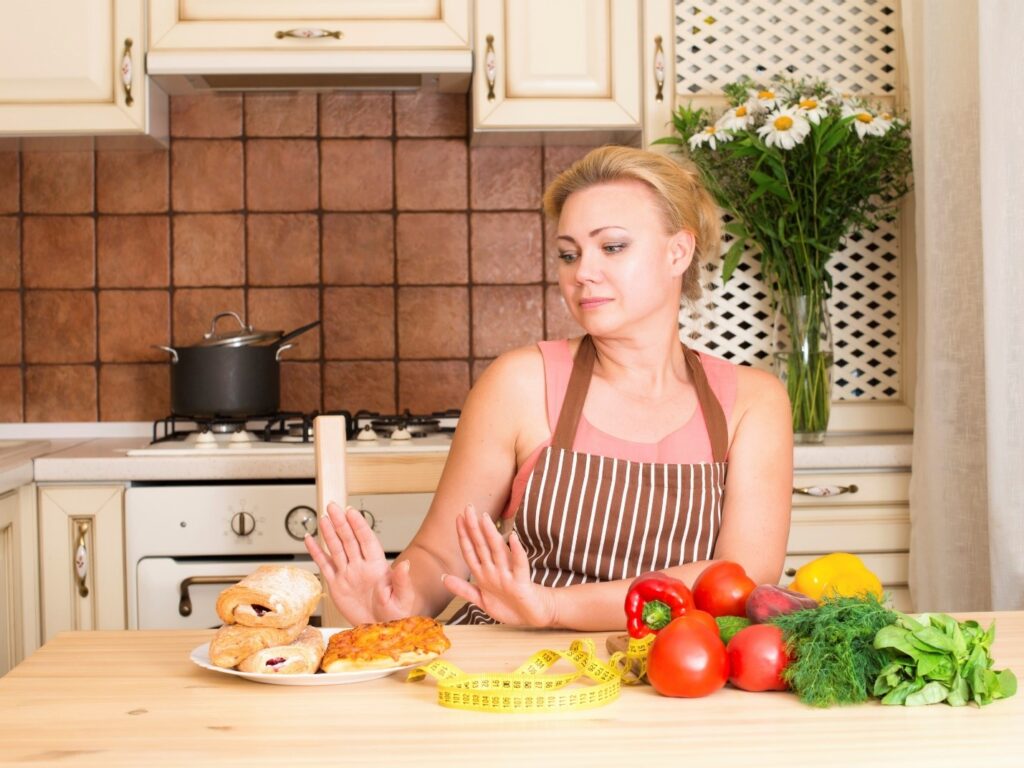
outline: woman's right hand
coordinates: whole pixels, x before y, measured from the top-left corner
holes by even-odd
[[[353,624],[392,620],[410,615],[414,604],[415,594],[409,574],[410,563],[406,560],[391,568],[378,539],[359,511],[349,506],[344,510],[332,501],[320,521],[320,530],[326,550],[312,537],[307,535],[304,541],[306,548],[319,568],[328,586],[330,597],[343,616]]]

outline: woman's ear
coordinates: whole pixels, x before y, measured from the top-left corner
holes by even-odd
[[[685,229],[678,232],[669,239],[670,270],[673,277],[682,276],[691,264],[695,251],[695,237],[693,233]]]

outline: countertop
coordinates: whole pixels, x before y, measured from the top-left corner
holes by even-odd
[[[415,766],[609,766],[652,765],[793,767],[798,766],[1018,766],[1024,750],[1024,692],[982,708],[937,705],[915,708],[881,706],[876,702],[823,710],[805,706],[789,693],[750,693],[727,687],[703,699],[675,699],[658,696],[649,686],[624,687],[619,698],[600,708],[567,713],[507,714],[459,711],[437,705],[435,681],[406,682],[401,674],[352,685],[302,687],[265,685],[201,669],[190,662],[189,652],[212,636],[209,631],[74,632],[61,634],[0,680],[0,763],[91,766],[276,765]],[[541,648],[566,649],[574,638],[593,638],[603,659],[606,633],[519,630],[505,627],[446,627],[453,645],[444,658],[468,673],[509,672]],[[987,623],[997,617],[997,637],[992,649],[997,668],[1009,667],[1024,679],[1024,612],[962,615]]]
[[[34,476],[33,459],[51,450],[51,442],[46,440],[0,440],[0,494],[31,482]]]

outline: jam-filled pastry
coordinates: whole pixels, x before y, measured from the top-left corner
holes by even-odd
[[[313,674],[317,672],[325,649],[325,644],[322,633],[317,627],[307,626],[292,643],[285,645],[278,645],[266,648],[242,660],[238,665],[239,671],[263,674]]]
[[[267,647],[286,645],[292,642],[300,635],[307,623],[305,619],[292,626],[283,628],[267,627],[248,627],[236,624],[226,625],[217,630],[210,643],[209,653],[212,662],[216,667],[233,668],[243,660]]]
[[[226,625],[236,623],[252,627],[288,627],[307,620],[309,615],[313,613],[320,599],[322,591],[318,577],[310,572],[299,567],[287,565],[263,565],[233,586],[222,591],[217,599],[216,609],[219,616]]]

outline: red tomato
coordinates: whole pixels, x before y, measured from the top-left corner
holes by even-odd
[[[720,637],[720,631],[717,623],[712,615],[705,611],[694,608],[690,608],[685,614],[686,617],[695,620],[709,628],[715,635]]]
[[[649,651],[647,672],[648,680],[658,693],[666,696],[681,697],[699,697],[708,695],[724,686],[729,674],[728,662],[725,648],[717,634],[712,632],[700,619],[684,615],[674,620],[659,632]]]
[[[692,592],[697,608],[705,611],[716,617],[727,615],[746,617],[745,605],[747,598],[756,586],[755,582],[747,576],[741,565],[730,561],[718,561],[707,566],[699,575],[693,585]]]
[[[776,626],[769,624],[754,624],[743,629],[732,637],[726,649],[730,671],[729,683],[746,691],[786,690],[788,686],[783,680],[781,675],[789,660],[784,645],[782,631]]]

